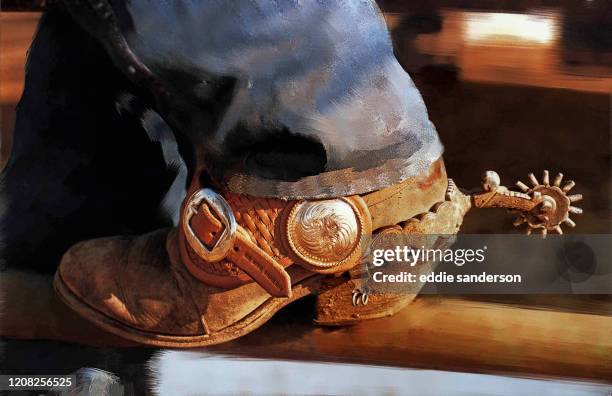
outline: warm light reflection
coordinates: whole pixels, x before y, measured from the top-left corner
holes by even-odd
[[[403,64],[412,72],[418,71],[425,65],[435,64],[452,65],[458,69],[460,80],[469,81],[569,89],[591,92],[599,92],[609,94],[612,86],[612,69],[602,64],[588,65],[568,64],[564,59],[570,52],[563,42],[562,32],[564,20],[561,9],[555,8],[533,9],[529,14],[485,13],[452,9],[441,10],[442,29],[438,32],[427,34],[420,34],[414,41],[409,34],[405,41],[397,40],[400,46]],[[580,50],[572,49],[571,53],[572,57],[581,59]],[[603,60],[610,56],[607,52],[601,52],[596,54]]]
[[[541,44],[548,44],[552,42],[555,36],[554,31],[555,27],[553,19],[549,17],[540,15],[515,14],[509,13],[468,13],[466,20],[464,40],[467,42],[498,41],[519,41],[520,43]]]

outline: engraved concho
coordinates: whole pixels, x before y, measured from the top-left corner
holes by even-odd
[[[353,253],[359,243],[363,227],[363,223],[358,211],[349,200],[341,198],[318,201],[303,201],[296,204],[292,209],[287,222],[287,234],[289,243],[293,251],[302,259],[309,264],[320,267],[332,267],[341,263]]]

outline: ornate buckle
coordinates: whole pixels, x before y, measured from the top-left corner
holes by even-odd
[[[181,224],[186,240],[195,253],[206,261],[213,262],[222,260],[233,246],[237,228],[237,223],[234,215],[228,203],[221,195],[210,189],[205,188],[197,191],[190,196],[185,207],[185,212]],[[205,202],[214,212],[225,227],[214,246],[210,249],[199,239],[191,227],[190,222],[192,218],[200,209],[202,202]]]
[[[366,221],[354,202],[346,198],[338,198],[315,201],[299,201],[292,207],[286,220],[285,230],[286,240],[291,250],[297,257],[302,264],[307,264],[311,270],[318,272],[331,272],[337,267],[355,260],[356,255],[361,255],[362,236],[371,234],[371,224]]]

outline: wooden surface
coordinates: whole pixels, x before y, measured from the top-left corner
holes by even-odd
[[[32,39],[40,13],[14,13],[0,12],[0,168],[4,166],[10,151],[13,125],[15,120],[15,107],[21,95],[23,87],[24,73],[27,50]]]
[[[24,67],[27,51],[34,34],[36,25],[40,16],[40,13],[12,13],[2,12],[0,15],[0,47],[2,51],[2,55],[0,58],[0,82],[0,103],[5,104],[15,104],[19,99],[23,87],[24,71]]]
[[[252,334],[231,344],[219,346],[220,350],[246,355],[276,357],[283,356],[301,359],[332,360],[470,372],[500,373],[530,376],[554,376],[568,378],[583,378],[612,381],[612,317],[605,315],[543,310],[533,306],[529,308],[466,299],[434,296],[422,296],[394,317],[366,322],[348,328],[316,328],[307,323],[292,324],[290,316],[284,324],[282,318]],[[580,305],[578,297],[574,305]],[[549,301],[556,300],[548,296]]]
[[[240,356],[361,363],[455,371],[505,374],[533,377],[558,377],[612,382],[612,329],[611,302],[609,296],[539,296],[523,297],[523,303],[517,303],[515,298],[478,296],[468,297],[421,296],[394,317],[363,322],[349,327],[319,327],[312,324],[313,301],[307,298],[285,309],[261,328],[238,340],[206,349]],[[54,295],[49,277],[5,271],[0,278],[0,289],[5,300],[0,336],[19,339],[50,339],[106,347],[126,347],[135,345],[105,333],[67,309]]]

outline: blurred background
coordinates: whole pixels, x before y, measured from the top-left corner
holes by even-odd
[[[445,157],[448,173],[464,188],[477,187],[483,170],[491,169],[499,172],[503,184],[510,186],[530,172],[540,175],[543,169],[562,172],[577,183],[576,191],[584,194],[585,200],[580,204],[586,211],[577,221],[581,233],[609,233],[612,228],[611,142],[612,42],[612,6],[608,0],[449,0],[427,1],[379,0],[394,41],[398,59],[414,79],[423,96],[446,149]],[[15,107],[22,90],[26,54],[40,14],[32,11],[51,6],[58,1],[4,0],[2,6],[0,40],[1,165],[6,162],[10,149]],[[482,216],[473,211],[467,216],[463,231],[473,233],[508,232],[513,227],[503,211]]]

